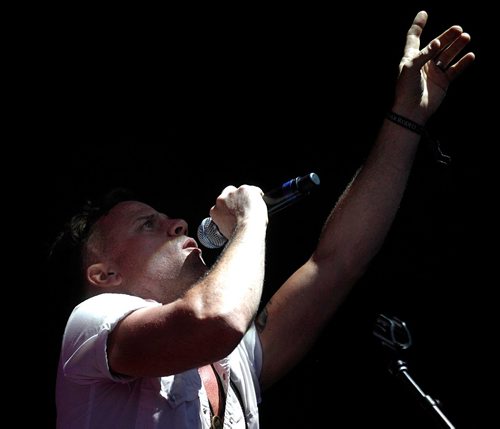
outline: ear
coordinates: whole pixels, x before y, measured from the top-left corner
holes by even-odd
[[[103,288],[115,286],[119,286],[122,280],[121,275],[114,270],[110,269],[108,265],[104,263],[95,263],[88,267],[86,274],[87,279],[92,285]]]

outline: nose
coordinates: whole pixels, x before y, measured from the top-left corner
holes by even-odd
[[[186,221],[182,219],[169,219],[168,232],[169,235],[174,236],[187,235],[188,229],[188,225]]]

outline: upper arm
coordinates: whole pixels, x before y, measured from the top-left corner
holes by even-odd
[[[346,294],[350,283],[349,276],[338,267],[330,261],[319,261],[311,258],[303,265],[280,287],[267,304],[257,318],[256,323],[262,345],[263,365],[260,380],[263,388],[270,386],[290,370],[304,355],[310,349],[320,332],[342,300]]]

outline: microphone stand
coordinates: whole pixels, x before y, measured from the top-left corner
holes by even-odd
[[[405,323],[397,318],[390,318],[384,315],[380,314],[377,319],[375,328],[373,332],[374,336],[380,340],[383,346],[388,347],[392,352],[388,367],[390,374],[403,381],[415,394],[419,402],[441,428],[448,429],[455,429],[455,427],[445,415],[439,406],[439,401],[435,400],[423,391],[409,372],[407,363],[399,355],[410,347],[412,342],[410,333]]]
[[[409,374],[407,364],[402,360],[399,359],[389,365],[389,372],[410,386],[416,395],[419,402],[423,407],[427,411],[436,419],[436,423],[440,424],[440,427],[447,429],[455,429],[455,426],[452,424],[439,407],[439,402],[435,400],[429,395],[424,393],[424,392],[419,386],[411,375]]]

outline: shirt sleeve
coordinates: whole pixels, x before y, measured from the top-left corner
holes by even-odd
[[[105,379],[121,382],[127,382],[134,378],[112,374],[109,368],[107,356],[107,341],[109,334],[119,321],[132,312],[141,308],[157,306],[162,305],[157,302],[123,294],[102,294],[84,301],[74,309],[68,320],[63,338],[61,358],[65,377],[79,384],[90,384]]]
[[[254,323],[253,322],[243,339],[243,343],[246,349],[249,356],[250,360],[253,364],[255,375],[258,377],[260,377],[262,366],[262,348],[259,335],[258,334]]]
[[[259,379],[262,368],[262,349],[260,339],[256,329],[255,324],[252,324],[246,333],[237,349],[235,351],[239,356],[241,360],[240,362],[246,362],[246,364],[241,367],[241,375],[242,379],[239,383],[239,388],[243,390],[246,398],[255,393],[257,403],[261,403],[261,392]]]

